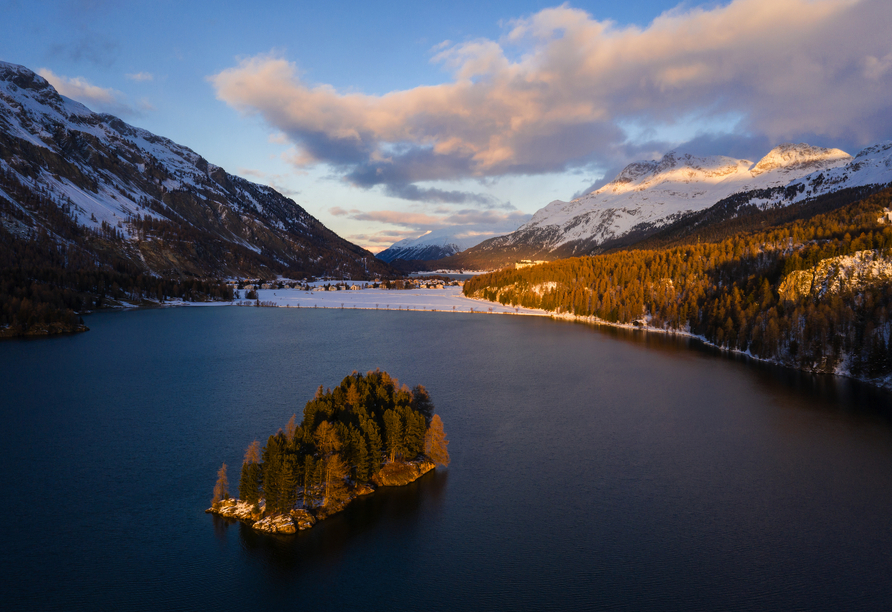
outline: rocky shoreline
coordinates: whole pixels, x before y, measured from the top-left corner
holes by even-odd
[[[233,498],[225,499],[216,503],[204,512],[241,521],[258,531],[274,534],[287,535],[312,528],[316,523],[344,509],[356,498],[373,493],[377,487],[402,486],[409,484],[435,468],[435,464],[427,459],[420,459],[412,462],[394,462],[385,464],[372,478],[373,484],[358,484],[351,489],[347,498],[342,501],[311,509],[300,508],[291,510],[288,514],[277,514],[264,516],[264,507]]]

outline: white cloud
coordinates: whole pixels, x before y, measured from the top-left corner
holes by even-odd
[[[150,73],[146,72],[140,72],[136,73],[129,73],[125,75],[126,78],[137,82],[145,82],[154,80],[154,75]]]
[[[737,129],[775,142],[816,135],[863,143],[890,137],[892,82],[882,78],[889,68],[887,27],[892,21],[892,4],[886,0],[734,0],[730,4],[705,8],[679,8],[661,15],[645,28],[618,26],[564,5],[511,22],[503,39],[439,45],[433,59],[452,72],[450,82],[376,95],[339,91],[327,84],[313,85],[303,81],[296,66],[277,54],[252,57],[210,78],[220,99],[245,113],[258,114],[296,146],[295,164],[321,162],[340,168],[349,182],[366,187],[378,184],[400,186],[425,181],[551,172],[592,165],[615,166],[628,137],[621,125],[667,126],[696,116],[708,125],[726,117],[739,117]]]
[[[892,68],[892,52],[880,59],[873,56],[869,56],[865,58],[863,64],[865,77],[874,81],[877,81],[887,74]]]
[[[126,102],[126,98],[122,92],[109,88],[103,88],[92,84],[82,77],[68,77],[57,75],[50,70],[42,67],[36,72],[44,78],[62,95],[78,101],[96,111],[105,112],[121,117],[128,117],[139,116],[141,113]],[[140,102],[139,109],[148,111],[153,109],[149,102],[144,100]]]

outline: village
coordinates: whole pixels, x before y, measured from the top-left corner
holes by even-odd
[[[233,289],[234,295],[247,299],[256,299],[258,290],[281,290],[288,289],[311,292],[356,291],[368,289],[403,290],[413,290],[417,289],[440,290],[450,287],[463,287],[465,281],[450,279],[443,277],[420,277],[391,280],[376,279],[371,281],[363,281],[339,280],[328,278],[316,280],[303,279],[299,281],[290,279],[280,279],[273,281],[258,279],[236,279],[228,281],[227,285]]]

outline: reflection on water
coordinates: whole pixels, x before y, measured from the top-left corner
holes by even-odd
[[[740,353],[725,351],[690,337],[608,326],[598,326],[581,323],[570,323],[591,329],[606,336],[677,358],[688,359],[701,355],[738,363],[744,366],[754,374],[753,379],[768,391],[787,398],[799,398],[793,402],[804,408],[874,416],[892,423],[892,392],[848,378],[827,374],[814,374],[757,360]]]
[[[441,468],[428,473],[415,482],[403,487],[381,487],[373,494],[357,498],[343,511],[320,522],[310,529],[291,536],[266,534],[254,530],[243,523],[239,523],[239,541],[245,552],[256,561],[260,561],[278,579],[289,581],[309,564],[317,571],[320,567],[335,568],[341,562],[344,550],[359,543],[372,531],[380,531],[395,539],[433,522],[441,511],[449,472]]]

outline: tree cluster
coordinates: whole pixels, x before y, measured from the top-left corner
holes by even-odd
[[[760,231],[745,231],[715,242],[690,244],[662,249],[639,249],[563,260],[520,270],[504,270],[468,280],[464,293],[509,305],[528,307],[628,324],[645,323],[660,328],[692,332],[719,346],[809,370],[833,372],[842,364],[854,375],[872,378],[892,374],[889,352],[892,339],[892,286],[882,281],[856,291],[846,290],[818,299],[806,295],[794,301],[782,301],[777,288],[789,273],[814,267],[820,260],[865,250],[876,250],[886,257],[892,256],[892,227],[880,219],[892,203],[892,190],[887,189],[841,208]]]
[[[325,507],[346,500],[350,488],[369,481],[384,463],[412,461],[425,454],[437,464],[446,465],[449,459],[441,419],[433,414],[434,406],[427,391],[420,385],[410,389],[385,372],[375,370],[364,375],[355,372],[347,377],[336,388],[323,391],[321,385],[314,397],[305,406],[300,424],[294,415],[285,428],[270,436],[262,450],[257,440],[247,448],[241,472],[239,495],[242,500],[255,504],[264,499],[267,514],[285,513],[297,505],[307,508]]]

